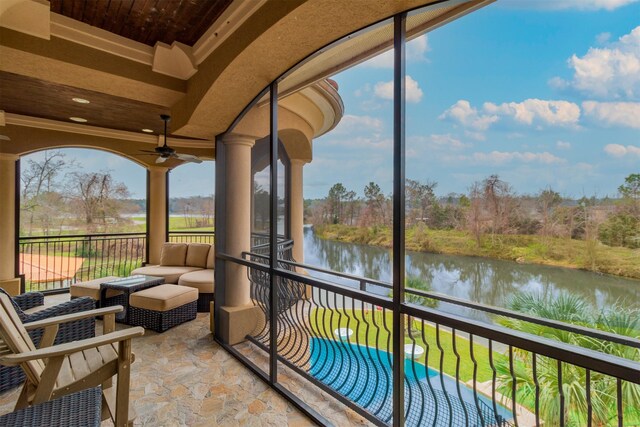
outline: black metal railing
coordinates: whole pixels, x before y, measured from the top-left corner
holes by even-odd
[[[640,420],[640,339],[540,318],[419,290],[407,289],[407,294],[483,311],[492,316],[517,319],[546,328],[560,330],[566,337],[585,336],[585,343],[601,343],[587,348],[489,323],[485,323],[411,303],[400,304],[404,326],[404,354],[398,356],[404,360],[404,408],[406,425],[468,426],[593,425],[637,425]],[[267,356],[270,345],[270,325],[276,325],[278,362],[324,393],[338,400],[376,425],[387,425],[392,422],[393,408],[392,299],[367,292],[369,286],[390,287],[387,283],[347,275],[296,263],[285,255],[278,259],[275,277],[278,298],[277,319],[270,321],[270,281],[267,255],[253,251],[238,258],[222,255],[222,259],[248,266],[253,301],[261,310],[265,320],[248,338],[258,351]],[[319,270],[335,278],[356,280],[352,287],[298,273],[305,270]],[[322,408],[322,402],[304,401],[311,407]]]
[[[24,276],[25,284],[25,291],[54,291],[67,288],[72,284],[78,281],[84,281],[111,275],[118,276],[126,276],[134,269],[142,265],[145,260],[146,248],[146,233],[115,233],[108,234],[65,235],[59,236],[25,237],[19,237],[19,258],[20,274]]]
[[[169,242],[180,243],[196,243],[215,244],[215,231],[169,231],[168,235],[169,237]]]

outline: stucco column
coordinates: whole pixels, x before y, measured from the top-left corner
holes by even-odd
[[[231,256],[242,257],[242,252],[250,250],[251,242],[251,154],[251,150],[255,142],[255,138],[242,135],[232,134],[226,136],[223,141],[225,148],[224,163],[225,173],[225,211],[225,252]],[[246,267],[232,262],[226,262],[225,283],[216,286],[224,285],[224,300],[220,312],[220,335],[223,341],[232,345],[244,341],[245,337],[255,329],[260,316],[260,310],[250,301],[250,285],[247,275]]]
[[[304,209],[303,186],[303,167],[307,162],[300,159],[291,159],[291,167],[290,174],[291,178],[290,201],[290,213],[291,237],[294,241],[293,254],[295,260],[300,263],[304,263],[304,248],[303,246],[304,232],[303,228],[304,224]]]
[[[225,145],[226,197],[225,213],[226,217],[226,252],[231,256],[241,257],[243,251],[250,251],[251,227],[251,149],[255,143],[255,138],[239,135],[229,135],[222,141]],[[226,278],[225,306],[235,307],[250,304],[250,288],[246,268],[235,263],[227,263]]]
[[[167,199],[168,195],[167,178],[168,168],[164,167],[148,166],[149,176],[149,191],[147,203],[149,204],[148,215],[147,219],[149,226],[149,240],[147,243],[149,246],[149,264],[159,264],[162,246],[166,239],[167,215]]]
[[[16,196],[15,187],[16,162],[19,157],[13,154],[0,153],[0,286],[9,292],[15,295],[20,293],[20,279],[15,276],[15,228],[16,224],[15,211],[16,206],[15,201]]]

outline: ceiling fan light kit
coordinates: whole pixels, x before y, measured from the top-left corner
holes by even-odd
[[[141,150],[143,153],[148,154],[157,155],[156,164],[164,163],[168,158],[175,158],[184,162],[202,163],[202,160],[196,156],[188,154],[178,153],[173,148],[168,146],[167,141],[167,125],[171,118],[169,115],[161,114],[160,117],[164,122],[164,142],[162,146],[155,147],[154,151],[146,150]]]

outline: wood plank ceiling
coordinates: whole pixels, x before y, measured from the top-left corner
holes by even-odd
[[[170,114],[169,109],[161,106],[58,84],[7,72],[0,72],[0,108],[9,113],[17,114],[54,120],[71,123],[70,117],[80,117],[87,120],[86,125],[136,132],[140,133],[142,129],[150,129],[155,134],[163,134],[163,124],[159,114]],[[82,98],[91,102],[87,104],[75,103],[72,98]]]
[[[232,0],[50,0],[51,11],[153,47],[159,41],[170,45],[175,41],[191,46],[199,39],[232,2]]]

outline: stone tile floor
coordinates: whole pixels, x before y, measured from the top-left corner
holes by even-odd
[[[302,426],[313,425],[312,421],[252,373],[214,341],[209,330],[209,314],[200,313],[195,320],[176,327],[162,334],[147,330],[145,335],[132,343],[136,359],[132,366],[131,389],[131,401],[137,415],[134,425],[141,426]],[[0,395],[0,414],[11,412],[21,388]],[[48,297],[48,301],[67,298],[68,295]],[[113,425],[108,420],[102,426]],[[118,324],[118,328],[127,327]]]

